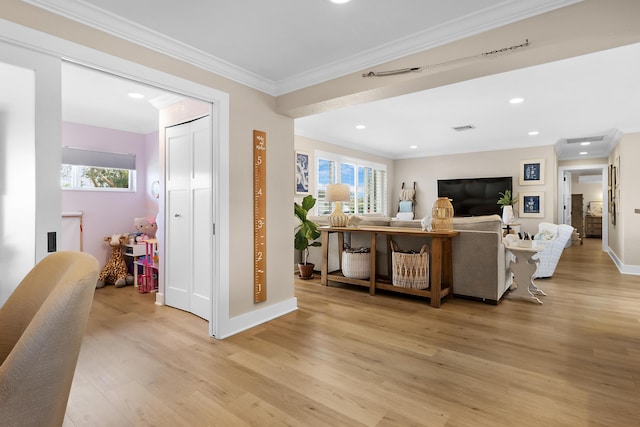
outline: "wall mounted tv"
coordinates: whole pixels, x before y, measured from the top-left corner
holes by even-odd
[[[498,177],[494,178],[478,178],[456,179],[448,179],[438,180],[438,197],[447,197],[452,200],[455,216],[472,216],[496,214],[502,215],[501,208],[497,203],[500,197],[499,193],[503,193],[506,189],[512,191],[512,177]]]

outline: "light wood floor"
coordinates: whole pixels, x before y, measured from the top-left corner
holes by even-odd
[[[601,241],[587,238],[584,245],[566,249],[553,278],[536,281],[547,294],[542,305],[506,298],[497,307],[463,299],[450,299],[438,309],[431,308],[426,301],[388,294],[369,296],[365,288],[322,287],[316,280],[295,283],[300,310],[220,342],[207,336],[207,324],[196,316],[153,304],[154,296],[137,294],[134,288],[107,287],[97,290],[71,393],[64,426],[295,426],[446,426],[450,427],[551,426],[627,427],[640,425],[640,277],[620,275],[608,256],[600,251]]]

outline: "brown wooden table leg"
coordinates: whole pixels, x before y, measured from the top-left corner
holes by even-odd
[[[376,271],[376,233],[371,233],[370,257],[370,287],[369,291],[370,295],[375,295]]]
[[[392,282],[393,278],[393,252],[391,244],[392,240],[392,236],[389,234],[387,234],[386,237],[387,267],[387,275],[388,277]]]
[[[452,238],[446,238],[443,243],[443,252],[442,261],[443,265],[442,280],[443,288],[449,288],[449,292],[447,296],[449,298],[453,298],[453,279],[452,256]]]
[[[321,278],[321,284],[325,286],[329,285],[328,284],[328,260],[329,232],[325,230],[321,230],[321,239],[322,255]]]
[[[431,255],[432,255],[430,275],[431,285],[430,283],[431,291],[431,306],[436,308],[440,307],[441,299],[442,274],[443,260],[443,245],[442,238],[433,236],[432,241]]]
[[[338,232],[338,249],[339,255],[338,253],[339,266],[339,270],[342,270],[342,261],[344,246],[344,233],[342,232]]]

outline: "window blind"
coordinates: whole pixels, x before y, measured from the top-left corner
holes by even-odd
[[[112,168],[132,170],[136,169],[136,154],[129,154],[105,152],[91,150],[71,147],[62,147],[62,164],[76,165],[107,168]]]

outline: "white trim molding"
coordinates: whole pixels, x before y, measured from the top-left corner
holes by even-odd
[[[218,334],[215,338],[223,339],[249,329],[297,310],[297,298],[294,297],[287,300],[265,307],[261,309],[246,313],[229,319],[223,328],[218,328]]]
[[[626,265],[622,262],[610,247],[607,252],[614,263],[617,267],[621,274],[636,275],[640,275],[640,266],[634,265]]]
[[[121,17],[81,0],[22,0],[28,3],[56,14],[194,65],[273,96],[281,95],[403,57],[440,46],[547,12],[577,3],[583,0],[506,0],[473,14],[462,15],[458,18],[381,46],[377,46],[352,56],[276,81],[265,78],[228,62],[220,58]]]

